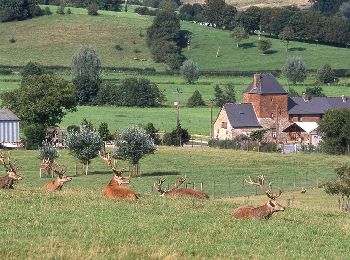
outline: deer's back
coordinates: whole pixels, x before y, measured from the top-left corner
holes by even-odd
[[[112,186],[111,185],[107,185],[103,190],[102,193],[106,196],[110,198],[121,199],[136,199],[138,198],[134,191],[130,189],[123,186],[116,185]]]
[[[184,188],[180,188],[180,189],[173,190],[165,193],[164,196],[175,197],[185,197],[201,199],[209,199],[209,196],[203,192],[197,190]]]
[[[7,189],[11,188],[13,184],[13,180],[7,176],[4,176],[0,177],[0,188]]]
[[[60,190],[62,188],[55,182],[57,181],[52,181],[48,183],[43,186],[44,191],[45,190],[52,191],[56,190]]]
[[[265,219],[269,217],[271,215],[269,209],[267,209],[265,205],[257,208],[255,208],[251,206],[246,205],[238,208],[234,209],[232,213],[233,217],[241,219]]]

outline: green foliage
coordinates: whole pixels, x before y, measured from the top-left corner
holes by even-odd
[[[71,131],[80,132],[80,127],[76,125],[69,125],[67,128],[67,132],[73,132]]]
[[[155,145],[159,145],[161,142],[159,135],[159,129],[156,129],[153,124],[154,123],[149,122],[145,127],[146,128],[144,128],[147,134],[149,134],[149,135],[153,140]]]
[[[254,31],[259,29],[259,26],[261,22],[261,9],[255,6],[251,6],[244,11],[240,12],[237,17],[237,22],[246,30],[244,31],[250,32],[254,32]]]
[[[47,5],[44,9],[44,14],[47,15],[52,15],[52,11],[51,10]]]
[[[257,46],[259,50],[260,50],[262,54],[265,54],[267,50],[269,50],[272,46],[272,42],[269,40],[260,40],[257,42]]]
[[[15,37],[11,37],[9,40],[10,43],[15,43],[17,41]]]
[[[47,159],[52,163],[58,158],[59,158],[59,154],[57,149],[54,147],[52,143],[46,140],[44,141],[43,141],[38,151],[38,159],[42,160]]]
[[[232,32],[231,37],[233,37],[237,44],[237,48],[239,48],[239,43],[244,39],[248,39],[249,37],[249,35],[242,26],[236,26]]]
[[[175,128],[172,132],[168,133],[165,133],[163,137],[163,144],[165,145],[172,146],[170,145],[177,146],[182,146],[187,143],[188,143],[191,137],[187,130],[187,129],[182,128],[180,124],[179,126]]]
[[[185,60],[180,68],[180,72],[184,79],[190,84],[194,83],[193,82],[198,80],[199,76],[199,70],[198,65],[191,60]]]
[[[68,132],[65,138],[65,143],[70,151],[81,163],[89,165],[92,159],[98,156],[98,152],[103,148],[103,142],[100,136],[88,127],[81,126],[80,132],[72,131]],[[87,174],[88,169],[87,167],[86,174]]]
[[[310,1],[312,4],[312,8],[317,11],[324,15],[333,15],[337,13],[339,9],[339,7],[345,2],[349,0],[310,0]]]
[[[25,78],[32,75],[41,75],[46,73],[42,65],[38,63],[34,62],[28,62],[23,68],[21,72],[21,76],[24,78]]]
[[[69,8],[68,7],[67,12],[68,15],[72,14],[71,8]]]
[[[228,83],[225,87],[223,91],[218,84],[214,88],[214,98],[215,104],[217,107],[221,107],[226,103],[235,103],[236,101],[236,94],[234,85],[232,83]]]
[[[222,107],[225,102],[225,98],[224,93],[220,87],[221,86],[217,85],[214,88],[214,93],[215,99],[214,97],[215,103],[215,105],[218,107]]]
[[[332,83],[336,80],[335,73],[329,64],[325,64],[322,68],[317,71],[316,78],[318,82],[323,83]]]
[[[99,125],[98,132],[103,141],[109,141],[113,139],[113,137],[110,132],[108,128],[108,124],[105,122],[103,122]]]
[[[152,54],[156,62],[163,62],[167,64],[170,69],[176,69],[180,67],[182,63],[183,58],[181,54],[181,48],[179,47],[180,35],[180,21],[176,13],[166,10],[160,10],[157,14],[151,26],[147,30],[147,42],[150,48]]]
[[[98,9],[97,4],[93,2],[94,3],[89,4],[87,7],[88,15],[97,16],[98,14]]]
[[[289,51],[288,46],[289,46],[289,42],[295,38],[295,34],[293,29],[289,26],[287,26],[278,34],[279,39],[286,43],[286,52],[288,52]]]
[[[202,12],[203,12],[203,8],[201,4],[195,3],[193,5],[189,4],[183,4],[180,8],[179,12],[180,18],[181,20],[192,21],[200,21],[203,19]]]
[[[288,92],[288,96],[291,97],[299,97],[300,95],[294,88],[290,87],[289,86]]]
[[[36,150],[42,143],[45,137],[46,133],[46,128],[44,125],[38,124],[26,124],[24,127],[23,131],[25,136],[25,148],[29,150]]]
[[[133,165],[138,164],[143,157],[148,154],[152,154],[156,149],[153,139],[150,136],[145,130],[137,127],[131,126],[120,133],[116,138],[116,149],[113,153],[113,157],[118,159],[127,160]]]
[[[344,154],[349,151],[350,141],[350,109],[339,109],[335,110],[327,110],[324,115],[321,121],[319,122],[318,133],[322,136],[321,149],[327,153],[334,154]]]
[[[62,3],[61,5],[57,7],[56,12],[57,14],[64,15],[65,13],[65,7]]]
[[[45,74],[43,75],[33,75],[26,78],[26,80],[22,81],[21,86],[17,89],[11,91],[5,92],[1,95],[4,107],[5,106],[11,110],[21,119],[23,123],[32,125],[33,124],[43,125],[47,127],[50,126],[54,126],[60,123],[67,111],[75,111],[76,106],[75,93],[75,89],[73,85],[59,76]],[[39,143],[40,146],[41,141]]]
[[[261,142],[263,139],[266,133],[266,130],[265,129],[259,130],[261,129],[253,131],[252,131],[250,135],[250,138],[254,141],[256,141]]]
[[[281,70],[283,76],[285,77],[291,82],[295,85],[298,82],[304,82],[307,77],[308,72],[305,64],[302,58],[300,57],[289,57],[284,65]]]
[[[349,21],[350,21],[350,1],[342,3],[340,7],[339,8],[339,12],[344,20]]]
[[[187,102],[187,106],[190,107],[196,107],[205,106],[205,103],[200,92],[197,90],[195,90],[192,96],[191,95]]]
[[[94,49],[90,47],[84,46],[79,49],[72,57],[72,66],[73,82],[77,89],[77,97],[79,104],[91,104],[98,92],[100,84],[100,78],[101,62],[99,57]]]
[[[33,18],[33,17],[41,15],[41,10],[38,3],[38,0],[0,0],[0,22],[7,22],[17,20],[23,20]]]
[[[307,87],[305,90],[305,94],[309,96],[312,96],[325,97],[325,94],[323,92],[323,88],[318,86],[314,86],[316,87]]]
[[[205,21],[206,21],[217,26],[216,27],[228,29],[233,29],[235,25],[235,18],[237,13],[237,9],[234,6],[226,4],[224,0],[206,0],[203,9],[203,14]]]

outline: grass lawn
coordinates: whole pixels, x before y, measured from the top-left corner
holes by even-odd
[[[151,25],[153,17],[140,15],[130,12],[119,12],[101,11],[98,17],[88,16],[86,9],[72,8],[73,15],[61,15],[55,14],[18,22],[3,23],[0,29],[1,36],[0,43],[0,65],[24,65],[30,61],[35,61],[45,65],[57,65],[70,66],[72,55],[83,45],[90,45],[96,49],[101,58],[103,66],[138,68],[148,68],[153,67],[160,71],[165,70],[165,66],[153,61],[146,43],[146,29]],[[242,48],[236,48],[233,40],[230,36],[230,32],[202,26],[187,22],[181,22],[181,29],[190,31],[192,35],[191,49],[183,48],[183,53],[188,59],[192,59],[198,63],[200,70],[206,71],[210,70],[219,71],[260,71],[281,69],[288,56],[302,56],[309,69],[317,69],[327,62],[334,68],[348,68],[348,49],[332,47],[323,45],[294,42],[290,43],[291,52],[286,53],[284,44],[280,40],[272,39],[272,49],[270,55],[260,55],[256,45],[257,38],[254,36],[242,43]],[[121,46],[123,50],[118,52],[115,48],[117,44]],[[16,39],[15,43],[8,42],[12,37]],[[215,57],[220,46],[220,54],[218,58]],[[135,58],[143,58],[147,61],[133,60]],[[55,11],[56,7],[51,6],[51,10]]]
[[[254,194],[254,188],[245,186],[238,193],[239,187],[231,185],[232,195],[242,197],[228,198],[228,192],[224,198],[214,198],[211,189],[205,184],[204,189],[212,198],[208,201],[197,201],[182,199],[166,199],[151,191],[151,184],[159,177],[169,176],[168,183],[172,183],[177,176],[186,174],[189,181],[202,180],[204,184],[216,181],[221,184],[221,189],[225,189],[228,179],[242,179],[249,175],[266,174],[268,179],[273,181],[274,187],[280,186],[278,181],[280,174],[294,179],[294,173],[303,176],[306,171],[313,175],[310,179],[320,176],[327,178],[334,176],[333,166],[350,159],[343,156],[329,156],[317,154],[300,154],[285,156],[278,154],[262,154],[213,149],[160,148],[155,154],[147,157],[142,161],[143,177],[133,180],[129,186],[142,195],[140,199],[133,201],[120,201],[104,198],[100,191],[112,176],[100,158],[94,160],[91,166],[91,175],[74,177],[72,181],[65,186],[62,192],[44,192],[40,188],[49,178],[39,179],[37,151],[13,151],[12,156],[22,168],[20,172],[25,178],[12,190],[0,190],[1,221],[5,224],[0,227],[0,257],[6,259],[47,259],[51,258],[68,259],[254,259],[347,259],[349,255],[350,218],[348,214],[339,212],[335,197],[327,195],[320,189],[307,189],[307,193],[301,194],[297,185],[297,191],[289,192],[288,186],[282,186],[284,192],[278,201],[284,205],[289,205],[284,213],[275,213],[269,221],[233,220],[230,215],[233,208],[246,203],[256,206],[266,202],[266,196],[255,196],[243,197],[242,194]],[[68,166],[68,175],[74,175],[74,159],[65,151],[60,151],[59,162]]]

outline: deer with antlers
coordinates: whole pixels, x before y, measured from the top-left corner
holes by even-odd
[[[120,172],[112,163],[112,158],[109,153],[99,153],[100,157],[105,161],[112,171],[113,172],[113,176],[109,183],[104,187],[102,191],[103,195],[104,195],[110,198],[119,199],[137,199],[138,197],[135,193],[134,191],[129,188],[122,186],[122,184],[127,184],[131,183],[129,178],[122,177],[122,174],[127,171],[124,167]]]
[[[57,177],[55,180],[45,184],[43,187],[44,190],[51,191],[58,191],[62,190],[64,184],[71,181],[73,179],[70,177],[65,176],[66,168],[61,166],[56,163],[52,165],[52,169],[55,175],[56,173]]]
[[[244,180],[249,184],[255,185],[261,189],[265,193],[269,199],[267,203],[261,206],[256,208],[249,206],[242,206],[234,210],[232,214],[234,218],[247,219],[269,219],[273,213],[286,210],[283,205],[277,203],[276,199],[283,193],[279,190],[278,194],[272,194],[272,185],[270,181],[268,190],[264,188],[264,179],[265,179],[264,175],[258,176],[258,180],[253,180],[249,175],[249,180]]]
[[[161,186],[166,179],[167,178],[159,179],[158,180],[158,181],[154,183],[154,186],[158,192],[160,192],[161,196],[172,197],[184,197],[202,199],[209,199],[209,196],[203,192],[202,192],[198,190],[186,188],[178,188],[186,181],[186,177],[181,177],[176,180],[176,181],[174,186],[170,189],[166,190],[162,190]]]
[[[19,167],[14,167],[13,163],[10,161],[10,157],[7,158],[7,162],[6,164],[5,158],[3,154],[1,154],[1,160],[6,170],[6,175],[1,177],[0,178],[0,188],[7,189],[14,189],[14,185],[13,187],[15,181],[18,181],[23,179],[20,175],[16,174],[19,169]]]

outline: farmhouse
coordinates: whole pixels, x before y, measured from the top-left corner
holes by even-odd
[[[20,120],[13,112],[8,109],[0,109],[0,144],[7,146],[15,145],[16,147],[19,142],[20,142],[19,133],[19,124]]]
[[[350,108],[350,101],[346,96],[336,97],[311,97],[304,94],[303,97],[288,97],[288,93],[283,88],[272,74],[268,73],[254,74],[254,79],[243,92],[243,103],[237,104],[228,103],[223,105],[214,124],[214,138],[221,140],[228,139],[232,139],[242,134],[247,136],[253,131],[260,129],[264,129],[268,131],[265,136],[268,141],[285,142],[294,141],[317,145],[318,139],[316,130],[319,122],[327,109]]]

